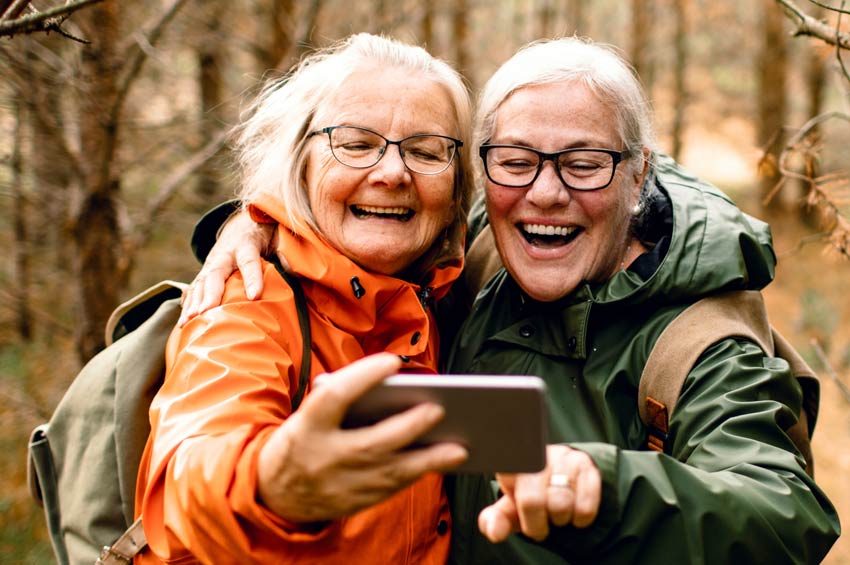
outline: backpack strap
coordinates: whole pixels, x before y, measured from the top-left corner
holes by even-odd
[[[496,273],[503,265],[496,248],[494,237],[489,223],[481,231],[473,240],[466,254],[462,276],[469,293],[472,302],[477,294],[483,287]]]
[[[796,423],[786,432],[804,456],[808,474],[813,475],[813,460],[809,440],[813,431],[818,409],[819,385],[816,375],[789,342],[770,325],[762,295],[757,291],[732,291],[703,298],[682,311],[662,332],[649,355],[640,379],[638,397],[640,418],[648,429],[648,449],[665,452],[670,417],[674,410],[685,379],[693,366],[708,347],[725,339],[740,338],[755,342],[767,355],[785,358],[803,390],[803,408]]]
[[[300,369],[298,389],[291,397],[291,407],[293,412],[299,407],[305,393],[310,377],[312,356],[311,351],[312,340],[309,314],[306,297],[298,277],[286,271],[282,266],[277,256],[273,254],[269,259],[283,279],[289,284],[293,291],[302,339],[302,360]]]
[[[686,376],[707,347],[724,339],[737,337],[755,341],[764,351],[772,354],[774,348],[765,307],[760,293],[756,291],[735,291],[706,297],[683,310],[662,332],[649,355],[641,376],[638,395],[640,419],[650,427],[650,433],[660,432],[651,445],[663,444],[666,439],[667,421],[675,407]]]

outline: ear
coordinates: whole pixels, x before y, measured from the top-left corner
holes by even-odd
[[[641,159],[641,166],[633,168],[634,194],[635,198],[639,198],[640,194],[649,171],[651,151],[648,147],[642,147],[640,157],[633,157]]]
[[[646,178],[648,172],[651,152],[648,147],[643,147],[641,150],[641,154],[642,166],[634,168],[635,181],[638,186],[642,186]]]

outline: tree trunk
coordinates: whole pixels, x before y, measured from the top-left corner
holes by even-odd
[[[23,192],[22,165],[22,130],[24,107],[20,94],[16,94],[13,104],[14,129],[13,133],[11,163],[11,187],[13,206],[15,274],[15,306],[18,334],[23,340],[30,341],[32,334],[31,313],[29,303],[30,271],[30,250],[27,232],[25,197]]]
[[[260,37],[263,37],[258,64],[260,72],[264,73],[270,69],[280,68],[289,66],[284,62],[292,47],[295,25],[293,14],[294,10],[294,0],[271,0],[267,13],[263,9],[259,16],[261,20],[267,22]]]
[[[569,23],[573,30],[574,34],[586,35],[587,34],[585,18],[585,0],[571,0],[569,7]]]
[[[688,98],[686,82],[687,59],[688,9],[688,0],[674,0],[674,6],[676,25],[674,44],[675,55],[674,74],[674,116],[671,135],[672,139],[672,156],[675,160],[680,161],[683,148],[685,110]]]
[[[201,114],[200,121],[201,147],[210,142],[225,122],[223,114],[223,98],[224,84],[222,72],[225,63],[223,43],[218,41],[202,41],[197,50]],[[219,192],[218,159],[214,157],[202,166],[198,173],[196,191],[206,202]],[[221,21],[225,19],[226,3],[216,2],[207,13],[207,29],[214,38],[219,34]]]
[[[434,53],[434,31],[433,27],[434,21],[434,5],[433,0],[422,0],[420,3],[420,41],[430,52]]]
[[[827,60],[833,51],[818,42],[807,45],[805,72],[806,98],[806,120],[813,118],[822,113],[826,76]],[[812,229],[818,225],[819,217],[807,204],[807,198],[811,186],[807,183],[800,182],[797,190],[799,194],[798,209],[801,220]],[[812,155],[812,158],[807,158],[805,164],[807,170],[801,171],[812,179],[820,175],[820,155]],[[812,5],[810,15],[821,20],[827,14],[822,6]],[[809,134],[812,139],[818,139],[821,134],[820,128],[816,125]]]
[[[121,257],[121,239],[117,217],[116,198],[120,190],[120,180],[116,174],[114,164],[118,139],[118,115],[114,110],[118,96],[117,77],[121,64],[117,51],[119,18],[119,2],[110,0],[81,11],[78,21],[86,37],[92,43],[83,49],[80,73],[80,78],[86,90],[80,98],[80,145],[85,158],[79,208],[73,218],[71,234],[80,312],[76,329],[76,345],[81,361],[86,362],[104,346],[103,329],[112,310],[118,304],[119,292],[125,285],[119,264]]]
[[[632,41],[630,57],[632,64],[644,83],[648,92],[651,91],[652,76],[649,58],[649,46],[653,22],[652,13],[653,0],[632,0]]]
[[[776,163],[786,137],[783,132],[787,109],[786,79],[787,71],[787,48],[784,27],[785,18],[781,9],[774,0],[762,0],[762,9],[763,21],[761,50],[758,59],[758,133],[757,144],[765,151],[766,159],[760,171],[759,189],[763,201],[773,193],[780,179]],[[765,204],[768,208],[781,209],[781,198],[773,197]]]
[[[539,16],[538,35],[542,38],[548,38],[553,36],[554,34],[553,30],[555,25],[555,7],[552,2],[552,0],[537,0],[539,3]]]
[[[453,23],[453,42],[456,47],[455,56],[455,64],[456,68],[462,75],[467,76],[468,49],[467,44],[468,27],[467,14],[468,9],[467,0],[455,0],[454,4]]]
[[[34,193],[42,221],[33,226],[30,241],[48,257],[47,262],[60,274],[67,274],[69,270],[67,263],[67,247],[64,236],[69,189],[73,175],[64,143],[65,124],[62,115],[61,100],[69,85],[57,76],[57,71],[33,53],[34,37],[20,38],[27,67],[21,71],[28,88],[19,91],[20,99],[26,106],[25,114],[31,130],[31,145],[27,164],[32,173]],[[42,43],[51,51],[60,52],[56,37],[40,38]],[[62,283],[63,276],[51,278],[46,284]],[[48,288],[48,295],[56,296],[60,294]],[[65,39],[57,36],[60,41]]]

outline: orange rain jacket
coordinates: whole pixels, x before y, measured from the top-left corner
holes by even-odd
[[[269,263],[265,263],[263,298],[248,302],[241,277],[237,273],[228,280],[223,303],[172,332],[166,351],[167,376],[151,407],[152,430],[140,467],[136,498],[137,514],[141,513],[149,546],[135,563],[335,563],[344,562],[442,564],[447,560],[451,523],[441,475],[430,474],[384,502],[332,523],[319,531],[305,531],[273,514],[258,501],[256,471],[259,451],[272,432],[290,416],[290,391],[296,390],[301,359],[301,337],[292,290]],[[312,331],[312,376],[338,369],[365,355],[385,351],[410,357],[409,369],[415,372],[436,373],[439,346],[434,317],[420,302],[417,285],[363,270],[314,234],[298,238],[285,228],[286,218],[274,212],[284,207],[269,196],[253,205],[255,217],[262,212],[281,224],[277,233],[296,274],[300,275],[309,306]],[[462,268],[462,259],[450,266],[433,270],[431,297],[441,298]],[[355,276],[366,293],[357,298],[350,282]]]

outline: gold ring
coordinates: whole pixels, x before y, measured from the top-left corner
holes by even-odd
[[[553,473],[550,477],[549,486],[561,488],[570,488],[571,483],[570,478],[567,474],[561,473]]]

